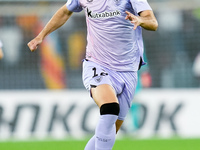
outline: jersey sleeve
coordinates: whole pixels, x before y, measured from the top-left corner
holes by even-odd
[[[66,6],[69,11],[74,12],[79,12],[83,10],[82,6],[80,5],[79,0],[69,0],[66,2]]]
[[[142,11],[148,10],[152,10],[152,9],[148,2],[146,1],[148,0],[130,0],[132,4],[132,6],[138,14],[139,13]]]

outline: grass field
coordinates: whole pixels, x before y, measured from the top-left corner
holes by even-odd
[[[200,139],[159,139],[139,140],[128,139],[118,140],[117,140],[114,146],[113,150],[200,150]],[[0,142],[0,150],[84,150],[84,147],[87,142],[86,140],[82,141],[72,140],[67,140],[65,141],[33,141],[21,142],[17,141],[9,142]]]

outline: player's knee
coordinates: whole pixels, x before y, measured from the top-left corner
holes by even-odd
[[[109,114],[116,115],[118,116],[120,109],[119,104],[115,102],[111,103],[109,103],[103,104],[100,108],[100,114],[103,115]]]

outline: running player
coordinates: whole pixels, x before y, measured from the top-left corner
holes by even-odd
[[[49,34],[63,25],[70,17],[75,12],[79,12],[84,10],[85,12],[87,27],[87,37],[86,58],[83,62],[83,82],[87,90],[91,92],[91,96],[100,109],[100,118],[95,130],[95,134],[86,145],[85,150],[111,150],[114,144],[116,133],[121,126],[130,108],[137,82],[137,72],[141,65],[145,64],[143,60],[143,51],[142,28],[155,31],[158,27],[158,23],[150,6],[146,0],[68,0],[67,3],[58,10],[37,37],[28,43],[28,45],[31,51],[35,51],[44,38]]]

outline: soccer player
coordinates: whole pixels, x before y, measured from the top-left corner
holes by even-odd
[[[85,12],[87,27],[87,38],[86,57],[83,63],[83,71],[82,75],[84,84],[87,90],[90,91],[91,96],[100,109],[100,117],[95,130],[95,135],[90,139],[85,148],[85,150],[111,150],[114,144],[116,133],[121,126],[130,108],[137,82],[137,72],[141,65],[145,64],[143,60],[143,51],[142,28],[153,31],[157,30],[158,24],[151,7],[146,0],[68,0],[66,4],[57,11],[39,34],[39,35],[29,42],[28,45],[31,51],[35,51],[44,38],[49,34],[63,25],[70,17],[75,12],[79,12],[84,10]]]
[[[3,46],[2,42],[0,40],[0,59],[2,59],[4,55],[3,52],[2,48]]]

